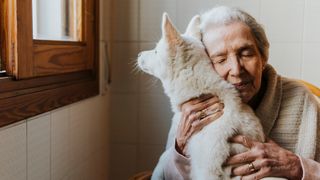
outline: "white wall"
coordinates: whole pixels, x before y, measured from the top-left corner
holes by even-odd
[[[80,180],[104,180],[108,178],[108,151],[109,153],[108,141],[109,129],[108,131],[109,91],[103,91],[103,86],[101,86],[102,93],[97,96],[78,102],[32,118],[21,121],[15,124],[0,128],[0,180],[7,180]],[[104,50],[103,46],[106,42],[107,32],[108,15],[109,11],[107,9],[109,0],[101,0],[101,9],[100,13],[101,31],[100,37],[101,51],[101,82],[104,82],[103,62],[104,58]]]
[[[306,80],[320,87],[320,60],[317,54],[320,50],[320,1],[315,0],[200,0],[114,0],[111,7],[113,11],[112,18],[112,37],[109,41],[112,46],[112,67],[111,106],[110,128],[111,132],[111,156],[110,175],[111,179],[125,179],[136,172],[153,168],[160,154],[163,150],[172,114],[170,110],[168,100],[162,92],[162,88],[157,81],[142,73],[136,73],[133,69],[136,57],[139,51],[153,48],[160,37],[160,26],[161,16],[164,11],[168,12],[171,18],[178,28],[183,32],[188,22],[193,15],[217,4],[236,6],[247,11],[263,24],[266,29],[271,45],[269,61],[282,75]]]
[[[1,180],[61,180],[59,179],[73,180],[84,179],[88,180],[95,179],[106,179],[107,174],[107,155],[108,151],[107,142],[107,102],[106,97],[98,96],[40,115],[0,129],[0,172]]]

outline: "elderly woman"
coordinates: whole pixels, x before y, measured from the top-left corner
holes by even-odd
[[[238,9],[225,7],[215,7],[201,16],[201,26],[203,38],[203,42],[210,57],[214,68],[219,75],[232,84],[239,92],[243,102],[249,104],[260,119],[263,126],[264,132],[268,139],[265,143],[257,142],[241,135],[234,137],[230,142],[242,144],[250,149],[246,152],[232,156],[227,160],[226,165],[241,165],[232,170],[233,176],[242,176],[242,179],[260,179],[264,177],[283,177],[289,179],[320,179],[320,105],[312,94],[306,88],[295,81],[279,76],[272,66],[267,64],[269,44],[263,29],[252,16]],[[164,169],[163,175],[164,179],[189,179],[190,163],[190,157],[185,152],[188,140],[195,133],[205,126],[195,130],[191,128],[192,122],[198,119],[191,113],[200,111],[211,106],[219,113],[222,107],[217,104],[221,103],[217,97],[205,96],[184,103],[181,107],[183,114],[178,129],[175,146],[171,148],[170,157],[166,164],[157,164]],[[211,122],[215,120],[220,116],[212,116]]]

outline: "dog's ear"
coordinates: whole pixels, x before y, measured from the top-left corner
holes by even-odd
[[[169,44],[170,46],[173,45],[173,46],[179,43],[182,39],[179,32],[177,30],[171,22],[171,21],[167,13],[165,13],[163,14],[162,23],[162,35]]]
[[[201,40],[200,22],[200,17],[201,16],[197,15],[193,17],[189,23],[186,30],[185,34],[191,36],[192,36],[200,40]]]

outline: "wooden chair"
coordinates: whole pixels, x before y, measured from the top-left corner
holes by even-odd
[[[306,86],[312,93],[318,97],[320,97],[320,89],[314,85],[308,82],[301,80],[297,80]]]
[[[130,178],[128,179],[131,180],[149,180],[151,179],[152,171],[143,171],[145,172],[141,172],[136,174]],[[297,80],[306,86],[313,94],[320,98],[320,89],[314,85],[305,81],[301,80]]]
[[[136,174],[130,178],[128,179],[131,180],[149,180],[151,179],[152,171],[143,171],[145,172],[141,172]]]

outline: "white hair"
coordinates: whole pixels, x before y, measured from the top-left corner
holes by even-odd
[[[218,6],[209,10],[201,15],[201,23],[200,27],[203,34],[204,33],[206,32],[208,28],[212,28],[216,26],[222,25],[229,24],[233,22],[241,22],[245,24],[249,27],[256,42],[258,47],[258,49],[264,60],[268,61],[269,51],[269,43],[263,27],[256,21],[257,20],[247,13],[237,8],[230,7],[224,6]]]

